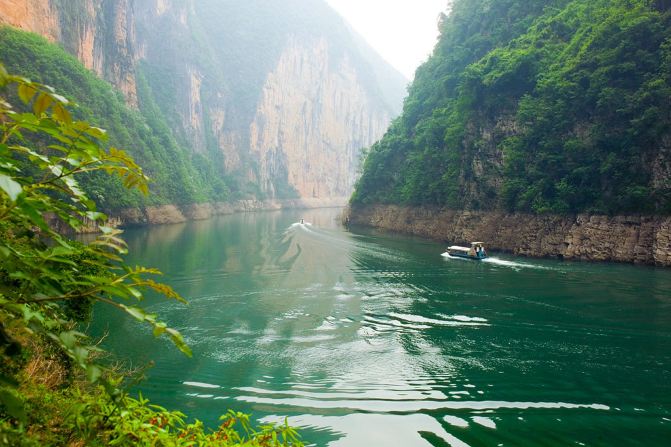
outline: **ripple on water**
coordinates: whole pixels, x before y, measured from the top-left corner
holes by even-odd
[[[662,445],[660,432],[671,429],[668,396],[671,282],[667,272],[610,265],[600,266],[494,257],[482,262],[437,257],[438,246],[430,242],[354,234],[320,228],[319,219],[309,219],[315,226],[295,224],[296,217],[275,213],[272,218],[261,214],[227,217],[226,224],[212,228],[217,241],[193,234],[177,247],[170,240],[137,246],[144,255],[159,247],[162,253],[185,254],[154,257],[171,284],[191,301],[188,309],[175,302],[151,302],[150,309],[182,332],[194,350],[194,362],[179,361],[171,348],[164,349],[153,340],[150,328],[140,328],[152,342],[129,343],[125,333],[115,347],[140,353],[153,352],[165,363],[151,370],[152,380],[142,387],[159,403],[180,408],[214,428],[223,409],[234,408],[265,418],[305,427],[304,440],[332,446],[507,445],[538,445],[599,444],[582,435],[591,432],[624,440],[628,431],[644,438],[638,445]],[[234,231],[228,228],[231,221],[241,223]],[[202,237],[195,245],[191,237]]]
[[[444,319],[429,318],[417,315],[394,313],[396,312],[392,312],[387,315],[402,320],[417,323],[423,323],[440,326],[483,326],[488,325],[486,319],[482,318],[462,316],[463,315],[449,316],[440,314]]]
[[[371,399],[367,400],[351,399],[343,400],[309,399],[298,397],[274,398],[267,395],[243,395],[235,398],[241,401],[277,407],[297,407],[303,409],[321,410],[328,409],[335,410],[352,411],[408,413],[437,410],[487,410],[518,409],[522,410],[533,409],[586,409],[602,411],[610,410],[609,406],[601,404],[580,404],[561,402],[522,402],[461,400],[457,401],[424,399],[420,400],[402,400],[402,404],[394,404],[395,400],[383,399],[375,400]]]
[[[186,381],[182,383],[187,386],[201,388],[210,388],[214,389],[216,388],[220,388],[220,386],[218,385],[200,382],[194,382]]]

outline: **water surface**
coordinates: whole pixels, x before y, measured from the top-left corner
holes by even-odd
[[[109,326],[115,327],[105,341],[107,347],[140,366],[153,359],[157,363],[139,389],[155,402],[216,426],[219,415],[232,408],[253,414],[256,421],[282,421],[286,415],[308,442],[318,446],[667,445],[671,436],[671,270],[640,266],[535,260],[495,254],[490,260],[479,262],[441,257],[444,246],[436,242],[366,230],[346,231],[337,224],[338,209],[237,214],[207,221],[130,230],[125,235],[131,249],[130,263],[159,267],[165,274],[164,280],[190,301],[188,306],[151,298],[146,306],[184,334],[195,355],[189,360],[167,342],[153,340],[149,330],[111,310],[98,309],[92,331],[99,335]]]

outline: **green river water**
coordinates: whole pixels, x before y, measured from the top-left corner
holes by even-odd
[[[344,230],[338,223],[339,209],[238,214],[201,222],[128,230],[125,235],[131,251],[130,262],[161,268],[167,281],[191,303],[187,306],[150,297],[146,307],[182,332],[195,353],[190,360],[165,341],[153,339],[149,330],[109,309],[97,309],[92,332],[99,335],[109,326],[114,328],[105,340],[106,347],[140,365],[155,359],[156,364],[139,390],[152,401],[214,425],[228,407],[253,414],[256,421],[283,421],[287,415],[309,445],[327,446],[671,445],[671,269],[530,259],[495,254],[483,263],[442,257],[443,243],[362,229]]]

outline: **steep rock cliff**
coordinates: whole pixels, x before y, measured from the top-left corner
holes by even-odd
[[[449,15],[442,16],[440,38],[430,59],[417,70],[401,115],[370,151],[352,200],[353,221],[457,242],[486,240],[492,247],[527,255],[671,264],[668,227],[671,208],[671,16],[660,2],[616,0],[547,0],[531,2],[519,0],[453,0]]]
[[[141,66],[157,103],[169,111],[169,122],[193,150],[216,162],[231,179],[231,188],[242,196],[277,197],[346,198],[351,192],[358,167],[360,150],[381,136],[392,118],[399,110],[404,81],[395,71],[380,61],[373,67],[364,58],[361,44],[344,23],[325,3],[296,0],[281,2],[214,0],[179,2],[164,0],[143,2],[137,6],[138,35],[145,49]]]
[[[124,95],[129,105],[165,124],[196,167],[224,180],[234,197],[321,198],[346,198],[351,192],[358,166],[360,150],[380,137],[393,116],[399,111],[405,79],[379,59],[374,67],[365,58],[371,51],[323,1],[298,0],[265,2],[258,0],[243,2],[228,0],[72,0],[0,0],[0,22],[41,34],[64,47],[90,69],[114,85]]]
[[[0,23],[8,25],[28,31],[40,33],[49,40],[53,42],[57,41],[61,36],[59,18],[55,3],[38,0],[0,0]]]
[[[134,73],[134,67],[137,61],[135,27],[132,0],[122,0],[113,2],[106,0],[0,0],[0,24],[5,24],[42,35],[53,42],[59,42],[82,62],[84,66],[110,82],[122,92],[131,106],[137,106],[137,94]]]
[[[358,74],[346,54],[337,59],[329,54],[328,42],[323,38],[310,42],[300,42],[292,37],[281,56],[276,67],[266,80],[256,113],[250,128],[250,145],[252,152],[260,162],[259,179],[262,186],[274,194],[272,181],[284,172],[288,173],[288,184],[302,197],[340,197],[346,200],[351,192],[355,179],[359,149],[370,144],[383,133],[390,119],[390,112],[370,113],[375,107],[358,79]]]

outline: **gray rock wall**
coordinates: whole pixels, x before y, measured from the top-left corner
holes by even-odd
[[[462,243],[477,240],[483,240],[489,249],[511,252],[517,255],[600,261],[627,262],[671,266],[671,217],[579,215],[568,216],[517,214],[507,214],[502,212],[465,211],[384,205],[351,208],[348,213],[351,223],[369,226],[422,236],[451,243]]]

